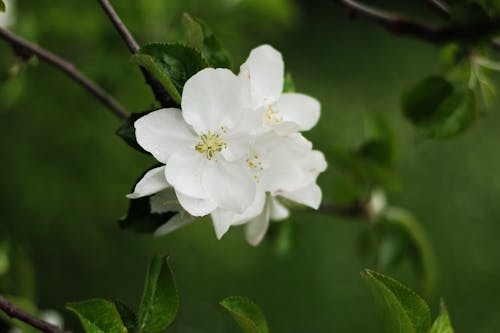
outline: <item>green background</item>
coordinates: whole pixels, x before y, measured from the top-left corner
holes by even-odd
[[[180,292],[181,310],[171,332],[237,332],[237,327],[216,303],[228,295],[245,295],[259,304],[267,316],[272,332],[378,332],[375,310],[368,290],[359,277],[360,270],[371,265],[356,254],[356,240],[363,227],[360,221],[297,211],[292,217],[297,228],[296,249],[288,256],[277,256],[268,240],[255,249],[245,243],[241,228],[234,228],[219,242],[208,219],[161,238],[118,230],[116,221],[127,211],[126,195],[138,177],[154,160],[131,149],[114,133],[120,122],[78,85],[42,62],[0,86],[0,212],[2,236],[25,249],[34,265],[36,288],[34,296],[39,308],[60,310],[73,331],[80,331],[75,319],[64,308],[65,303],[99,296],[119,298],[134,306],[139,302],[144,277],[150,257],[159,252],[170,254]],[[400,181],[400,189],[388,193],[390,204],[407,208],[414,213],[428,232],[439,260],[439,285],[436,296],[444,296],[457,332],[498,332],[500,326],[500,158],[499,149],[500,113],[496,108],[484,114],[468,132],[450,141],[419,141],[399,110],[401,92],[409,85],[439,70],[439,48],[419,41],[397,37],[363,21],[350,20],[345,11],[331,1],[243,0],[118,0],[112,2],[140,43],[181,39],[180,17],[184,10],[207,21],[232,54],[236,70],[253,47],[267,42],[283,52],[287,70],[293,73],[297,89],[322,101],[322,118],[315,129],[306,134],[318,149],[326,151],[331,145],[355,149],[366,138],[365,120],[372,112],[386,116],[394,127],[398,141],[396,173]],[[127,50],[95,1],[74,1],[24,0],[17,3],[15,31],[70,59],[83,71],[108,90],[132,112],[150,108],[154,100],[136,67],[130,63]],[[348,187],[333,163],[319,180],[326,200],[344,201]],[[0,73],[5,74],[15,60],[6,44],[0,42]],[[416,282],[407,266],[387,272],[413,287]],[[428,15],[425,5],[402,9],[420,16]],[[436,314],[438,297],[429,300]]]

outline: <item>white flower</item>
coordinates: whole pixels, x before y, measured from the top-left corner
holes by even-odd
[[[262,45],[252,50],[248,58],[245,63],[241,65],[239,77],[245,82],[250,92],[252,107],[259,113],[264,128],[271,128],[282,134],[310,130],[318,121],[320,113],[320,105],[317,100],[309,96],[298,93],[282,93],[284,82],[284,63],[281,54],[269,45]]]
[[[182,97],[182,111],[173,108],[154,111],[137,120],[135,124],[137,142],[160,162],[166,164],[164,171],[167,182],[173,187],[181,205],[193,216],[204,216],[218,207],[241,213],[251,205],[255,197],[256,185],[247,168],[245,159],[251,140],[250,134],[254,129],[254,123],[251,119],[248,95],[241,80],[227,69],[204,69],[193,76],[185,84]]]
[[[9,27],[15,22],[15,16],[14,1],[12,0],[4,0],[4,3],[6,7],[6,11],[4,12],[0,12],[0,27],[8,28]]]

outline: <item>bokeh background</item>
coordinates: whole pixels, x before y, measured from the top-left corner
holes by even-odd
[[[288,255],[277,255],[270,240],[255,248],[245,244],[241,229],[234,228],[220,241],[216,240],[210,221],[204,220],[162,238],[119,230],[116,221],[126,212],[128,192],[136,179],[154,160],[131,149],[114,133],[120,123],[110,112],[68,78],[41,62],[22,71],[15,80],[6,80],[8,71],[17,61],[3,41],[0,45],[0,71],[4,80],[0,86],[0,197],[1,237],[15,247],[23,247],[24,274],[33,273],[33,287],[27,277],[14,279],[3,292],[23,285],[41,309],[55,309],[63,313],[67,324],[74,332],[80,330],[75,319],[64,308],[64,303],[96,297],[118,298],[134,306],[139,302],[148,261],[156,253],[169,253],[181,296],[181,310],[171,332],[236,332],[238,328],[216,303],[228,295],[244,295],[254,300],[266,313],[272,332],[378,332],[375,310],[368,290],[362,283],[358,272],[371,264],[357,255],[356,240],[363,225],[359,221],[311,212],[297,212],[292,216],[296,231],[296,248]],[[450,141],[419,141],[400,113],[400,94],[407,86],[438,70],[439,48],[422,42],[396,37],[368,23],[350,19],[344,10],[330,1],[258,0],[115,0],[115,7],[140,43],[181,40],[180,16],[185,11],[203,19],[213,28],[232,55],[236,70],[252,48],[266,42],[281,50],[298,89],[322,101],[322,119],[315,129],[306,134],[320,150],[328,151],[331,146],[355,148],[366,138],[366,115],[379,114],[390,120],[398,141],[396,172],[401,186],[388,193],[388,203],[410,209],[426,229],[435,250],[440,274],[436,296],[444,296],[457,332],[498,332],[500,326],[500,156],[499,151],[500,109],[484,114],[468,132]],[[131,111],[142,111],[150,108],[154,100],[136,67],[129,62],[129,53],[95,1],[22,0],[16,2],[16,22],[11,29],[73,61],[81,70],[101,84]],[[326,201],[344,201],[350,187],[333,162],[319,181]],[[417,0],[411,7],[394,1],[394,7],[431,20],[437,19]],[[404,266],[389,273],[414,287],[411,270]],[[438,297],[429,299],[436,314]],[[391,7],[391,1],[378,2]]]

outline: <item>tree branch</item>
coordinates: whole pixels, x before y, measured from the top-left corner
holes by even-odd
[[[410,18],[394,14],[372,7],[365,5],[353,0],[338,0],[340,4],[347,8],[354,14],[363,17],[380,25],[395,34],[412,37],[437,44],[441,44],[454,41],[468,39],[477,39],[500,29],[500,18],[498,17],[487,20],[476,21],[459,25],[452,25],[436,28]]]
[[[25,311],[15,306],[2,296],[0,296],[0,309],[8,315],[9,317],[17,319],[31,326],[44,332],[51,333],[65,333],[65,331],[58,327],[52,324],[40,319]]]
[[[444,1],[438,0],[425,0],[429,6],[433,8],[439,14],[444,18],[448,19],[450,16],[450,10],[448,6]]]
[[[137,53],[140,48],[138,44],[121,19],[108,0],[98,0],[110,20],[126,44],[130,52],[133,54]],[[160,83],[146,70],[141,67],[141,71],[145,79],[146,83],[150,86],[157,101],[164,107],[171,107],[176,106],[176,104]]]
[[[333,203],[324,203],[319,207],[318,211],[322,213],[328,214],[332,214],[340,216],[354,218],[358,218],[369,217],[370,213],[366,202],[360,201],[348,206],[340,206]]]
[[[30,42],[1,27],[0,28],[0,37],[9,43],[15,49],[27,52],[27,53],[37,55],[42,60],[68,75],[92,94],[120,118],[124,119],[128,117],[128,112],[111,96],[99,86],[77,70],[75,66],[61,57]]]

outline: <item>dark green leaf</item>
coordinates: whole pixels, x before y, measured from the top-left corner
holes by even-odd
[[[128,118],[124,120],[116,132],[116,134],[124,140],[128,145],[137,150],[144,153],[147,153],[137,142],[135,134],[135,129],[134,124],[136,120],[150,112],[144,112],[142,113],[135,113],[131,114]]]
[[[453,68],[466,58],[468,54],[467,49],[458,44],[454,43],[450,43],[443,47],[440,54],[440,59],[442,64],[445,69],[451,69]]]
[[[127,333],[127,329],[124,325],[117,309],[113,303],[109,301],[101,299],[92,299],[90,300],[68,304],[67,308],[78,316],[86,333]]]
[[[173,211],[160,214],[155,213],[151,213],[149,197],[142,197],[144,198],[132,199],[129,200],[129,207],[126,216],[119,221],[119,226],[123,229],[128,229],[140,233],[153,233],[159,227],[167,222],[178,213]]]
[[[440,309],[440,313],[439,315],[434,322],[431,329],[430,333],[454,333],[454,331],[450,321],[449,315],[444,302],[445,301],[441,300]]]
[[[174,320],[177,314],[179,303],[178,293],[176,287],[173,275],[166,256],[156,256],[151,262],[147,276],[138,315],[139,328],[138,332],[157,332],[166,329]]]
[[[155,44],[149,44],[141,48],[137,54],[132,57],[132,62],[143,67],[152,73],[162,84],[174,101],[180,104],[182,92],[185,82],[192,76],[202,69],[209,66],[199,51],[189,46],[178,44],[163,44],[157,43]]]
[[[428,333],[430,326],[430,312],[428,307],[424,300],[414,292],[399,282],[385,275],[369,270],[365,270],[362,274],[363,279],[369,286],[374,296],[381,319],[383,327],[383,331],[389,333]]]
[[[223,47],[221,43],[211,30],[204,22],[185,13],[183,16],[183,21],[190,43],[195,47],[201,50],[201,52],[209,65],[215,68],[231,68],[231,61],[228,52]]]
[[[284,81],[283,93],[291,93],[296,92],[296,89],[294,81],[292,76],[291,73],[287,72],[285,76]]]
[[[0,12],[4,12],[6,11],[6,7],[3,1],[4,0],[0,0]]]
[[[423,80],[403,94],[402,105],[404,115],[416,126],[427,126],[432,124],[437,117],[439,107],[453,92],[453,88],[452,84],[442,77],[438,76],[432,76]]]
[[[128,333],[133,333],[137,332],[138,325],[137,318],[135,314],[127,305],[122,302],[118,300],[114,300],[111,302],[113,302],[121,318],[124,325],[127,329]]]
[[[220,302],[221,306],[225,308],[230,313],[241,328],[244,333],[268,333],[269,331],[266,319],[264,315],[257,305],[248,299],[240,296],[233,296],[226,298]]]

